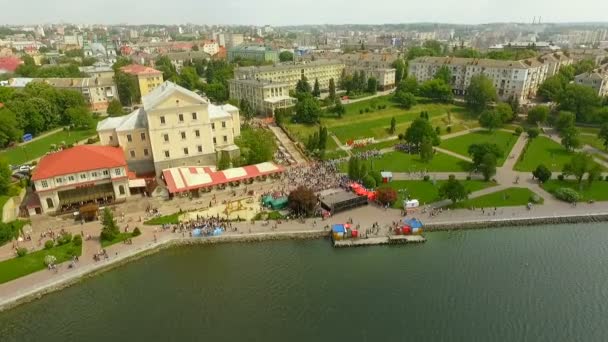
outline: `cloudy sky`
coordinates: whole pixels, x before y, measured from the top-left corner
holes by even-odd
[[[188,22],[198,24],[241,24],[248,25],[337,24],[356,23],[369,24],[422,22],[468,23],[472,24],[492,22],[531,22],[533,16],[542,16],[544,22],[608,21],[608,0],[402,0],[189,0],[0,0],[0,24],[25,24],[65,22],[114,24],[119,23],[142,24],[175,24]]]

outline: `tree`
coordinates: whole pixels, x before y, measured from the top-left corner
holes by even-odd
[[[409,109],[417,103],[416,97],[411,93],[404,90],[399,90],[395,93],[394,97],[395,101],[401,106],[406,109]]]
[[[324,126],[320,126],[318,136],[319,136],[318,145],[318,149],[321,150],[325,150],[327,145],[328,133],[327,128]]]
[[[359,159],[358,157],[353,156],[349,158],[348,169],[348,175],[349,179],[356,181],[362,180],[368,173],[366,163]]]
[[[328,97],[333,101],[337,98],[336,95],[336,89],[335,82],[333,78],[332,77],[329,81],[329,87],[328,85],[329,95]]]
[[[572,127],[574,127],[575,120],[575,116],[573,113],[569,112],[561,111],[563,112],[559,112],[558,116],[555,122],[555,127],[558,132],[561,132]]]
[[[451,71],[448,67],[444,65],[438,70],[434,76],[434,79],[438,79],[443,81],[443,82],[447,84],[451,84],[452,79],[452,75]]]
[[[318,200],[316,196],[312,190],[304,186],[300,186],[292,191],[290,193],[288,197],[288,204],[293,213],[297,215],[305,215],[307,216],[312,215],[317,204]]]
[[[229,153],[226,151],[220,151],[219,153],[219,157],[217,163],[217,169],[220,170],[224,170],[230,168],[231,161]]]
[[[191,66],[184,66],[181,71],[181,72],[177,77],[176,83],[181,86],[185,88],[190,90],[194,90],[200,88],[200,77],[197,72],[196,68]]]
[[[175,67],[172,63],[168,56],[164,55],[166,56],[162,56],[155,61],[155,68],[163,73],[163,79],[166,80],[174,81],[177,79],[178,75]]]
[[[497,159],[496,155],[493,153],[486,153],[483,157],[479,166],[478,165],[478,170],[481,172],[484,177],[484,181],[489,181],[496,173]]]
[[[279,55],[279,60],[282,62],[286,62],[293,61],[294,59],[294,54],[290,51],[282,51]]]
[[[479,114],[486,110],[489,103],[496,100],[496,90],[491,80],[484,75],[476,75],[471,78],[470,84],[466,91],[465,98],[467,107],[475,113]]]
[[[580,135],[579,131],[576,127],[572,126],[565,129],[560,132],[561,142],[564,147],[568,150],[572,150],[577,148],[581,146]]]
[[[318,78],[315,78],[314,86],[313,88],[312,95],[315,97],[319,97],[321,93]]]
[[[567,176],[571,175],[575,176],[579,184],[581,183],[585,175],[598,165],[593,161],[593,158],[589,154],[585,153],[576,153],[566,165],[565,163],[563,170],[563,174]]]
[[[529,139],[533,139],[537,138],[540,134],[540,130],[538,128],[534,127],[527,129],[527,132]]]
[[[394,134],[396,130],[396,121],[395,117],[392,117],[391,119],[389,131],[390,134]]]
[[[382,186],[376,190],[376,193],[377,199],[381,204],[386,205],[391,205],[397,201],[398,195],[396,190],[388,186]]]
[[[74,108],[69,108],[67,111],[71,123],[75,128],[80,129],[88,129],[92,128],[95,123],[92,116],[90,111],[84,107],[78,107]]]
[[[540,124],[544,123],[547,119],[549,115],[550,110],[549,107],[540,105],[530,109],[527,116],[527,120],[530,124],[534,124],[535,125],[540,123]]]
[[[377,93],[378,83],[377,79],[373,77],[369,77],[367,81],[367,92],[372,94],[376,94]]]
[[[335,105],[333,109],[333,112],[340,118],[345,114],[346,110],[340,99],[337,98],[335,101]]]
[[[398,86],[399,85],[406,75],[406,67],[405,63],[403,59],[399,58],[400,59],[395,60],[392,65],[395,70],[395,82]]]
[[[123,110],[122,104],[121,104],[119,100],[115,99],[113,99],[108,105],[108,107],[106,111],[108,115],[113,116],[120,116],[125,114]]]
[[[420,146],[425,138],[426,138],[435,146],[439,145],[440,140],[435,131],[431,125],[429,121],[423,118],[416,118],[412,123],[405,133],[404,139],[409,143],[418,146]]]
[[[430,162],[433,158],[434,154],[434,151],[433,146],[431,141],[428,137],[424,137],[421,144],[420,149],[420,157],[422,162],[426,163]]]
[[[253,117],[255,114],[255,110],[245,98],[242,98],[239,104],[240,113],[242,114],[245,120],[245,122],[249,122]]]
[[[425,82],[421,85],[418,91],[420,96],[424,97],[438,101],[444,102],[448,102],[453,99],[453,95],[451,86],[440,79],[433,79]]]
[[[372,175],[368,174],[362,178],[362,183],[365,188],[370,189],[374,189],[376,186],[376,181]]]
[[[454,204],[461,200],[468,199],[468,193],[465,187],[460,181],[456,180],[454,175],[450,175],[449,180],[441,185],[439,189],[439,195],[441,199],[450,199]]]
[[[607,122],[602,125],[600,130],[598,134],[598,138],[602,140],[603,140],[603,144],[606,150],[607,148],[608,150],[608,122]]]
[[[321,111],[320,105],[317,100],[313,98],[311,94],[306,94],[299,99],[296,105],[295,109],[296,113],[295,117],[296,121],[301,123],[312,124],[318,122]]]
[[[193,51],[199,51],[199,46],[197,44],[193,44],[193,45],[191,49]]]
[[[416,78],[414,77],[408,77],[403,80],[399,84],[397,87],[397,92],[402,91],[408,92],[414,94],[414,95],[418,93],[419,86]]]
[[[12,172],[9,167],[8,163],[3,159],[0,159],[0,195],[7,195],[10,186],[12,174]]]
[[[296,92],[297,96],[303,96],[303,94],[311,94],[312,90],[306,76],[302,75],[300,80],[297,82],[296,87]]]
[[[12,142],[16,142],[20,140],[23,135],[23,131],[19,128],[19,124],[15,115],[13,112],[6,108],[0,108],[0,147],[5,147],[9,146]]]
[[[597,91],[590,87],[578,84],[567,84],[563,92],[561,92],[557,99],[560,109],[574,112],[576,116],[576,120],[582,122],[587,122],[591,120],[591,115],[595,109],[599,107],[601,103],[601,99],[597,96]]]
[[[130,106],[134,103],[138,103],[141,97],[139,87],[137,80],[134,76],[126,74],[118,70],[115,74],[114,78],[118,92],[119,98],[123,106]]]
[[[542,183],[544,183],[551,179],[552,173],[544,164],[540,164],[533,172],[533,176],[537,179]]]
[[[491,131],[493,131],[498,128],[500,128],[503,124],[502,117],[501,119],[501,114],[496,111],[491,110],[487,110],[482,113],[479,117],[479,122],[482,127],[486,128]]]
[[[253,128],[242,129],[240,136],[235,139],[235,144],[240,148],[241,154],[241,165],[249,165],[258,164],[264,162],[271,161],[276,153],[277,147],[274,135],[268,130]]]
[[[540,86],[538,91],[538,95],[545,101],[556,101],[568,82],[569,82],[562,74],[558,74],[547,78]]]
[[[497,104],[494,110],[499,116],[503,124],[504,123],[505,123],[513,121],[514,117],[514,113],[511,107],[508,103],[502,102]]]
[[[116,222],[112,213],[107,206],[102,213],[102,230],[99,238],[103,241],[111,241],[120,233],[119,228]]]
[[[493,154],[497,159],[503,157],[503,152],[497,144],[482,143],[480,144],[474,144],[470,145],[468,149],[468,153],[471,157],[475,168],[479,169],[481,165],[484,161],[484,157],[488,154]]]

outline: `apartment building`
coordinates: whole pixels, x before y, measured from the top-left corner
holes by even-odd
[[[329,87],[329,81],[333,78],[337,86],[337,84],[345,67],[344,63],[337,61],[316,61],[307,63],[293,64],[288,64],[253,67],[244,67],[235,69],[234,74],[235,80],[263,80],[287,84],[290,90],[295,90],[298,81],[304,76],[307,78],[312,88],[316,79],[318,80],[321,90],[327,90]]]
[[[86,78],[13,78],[8,80],[8,87],[23,88],[31,82],[42,82],[59,89],[65,89],[76,90],[82,94],[92,110],[94,111],[107,109],[109,102],[116,98],[118,100],[118,94],[116,86],[112,78],[105,78],[90,77]]]
[[[483,74],[491,79],[497,91],[498,96],[502,101],[511,98],[515,98],[524,103],[527,99],[535,97],[539,86],[548,77],[553,76],[562,66],[573,63],[565,56],[558,58],[546,56],[537,57],[518,61],[510,61],[486,59],[446,57],[423,57],[412,60],[409,64],[409,75],[414,77],[420,82],[424,82],[433,78],[439,69],[444,66],[448,67],[452,74],[451,85],[456,95],[465,95],[467,89],[473,76]]]
[[[575,83],[593,88],[597,92],[598,96],[603,97],[608,96],[608,64],[604,64],[598,68],[586,73],[575,76]]]
[[[88,76],[94,78],[113,79],[115,74],[111,64],[97,62],[91,66],[87,66],[79,67],[79,71],[86,74]]]
[[[206,53],[212,56],[218,53],[219,51],[219,45],[217,41],[213,40],[206,40],[201,43],[201,50]]]
[[[176,52],[164,54],[166,55],[175,67],[177,72],[181,72],[181,70],[186,63],[191,63],[195,60],[208,60],[212,57],[209,53],[202,51],[190,51],[186,52]]]
[[[171,82],[167,81],[142,98],[143,108],[139,108],[122,121],[112,117],[98,123],[98,132],[101,145],[119,146],[123,149],[125,158],[134,171],[141,173],[149,173],[153,169],[158,176],[164,169],[181,166],[215,165],[217,152],[226,151],[232,156],[238,156],[239,150],[233,140],[240,135],[240,122],[238,109],[230,105],[215,106],[206,99],[197,94]]]
[[[228,61],[232,62],[238,59],[258,61],[259,62],[272,62],[279,63],[279,55],[278,51],[274,50],[269,47],[257,45],[249,45],[241,44],[243,45],[234,46],[228,49]]]
[[[162,72],[157,70],[150,67],[145,66],[137,64],[132,64],[120,68],[121,71],[127,74],[137,77],[140,93],[142,97],[146,95],[163,83],[163,76]]]
[[[296,100],[288,95],[290,88],[288,83],[275,82],[266,80],[246,79],[234,79],[229,81],[229,86],[230,98],[239,102],[244,99],[254,108],[258,114],[270,116],[274,114],[276,109],[288,108],[294,106]]]

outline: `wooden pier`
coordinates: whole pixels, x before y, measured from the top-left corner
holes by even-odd
[[[419,235],[392,235],[390,236],[383,236],[364,238],[359,238],[339,240],[334,240],[332,237],[333,246],[337,248],[348,247],[375,246],[373,245],[405,244],[410,243],[422,243],[427,241],[423,236]]]

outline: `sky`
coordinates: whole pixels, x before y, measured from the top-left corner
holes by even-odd
[[[0,0],[0,24],[31,24],[64,22],[82,24],[181,24],[270,25],[274,26],[312,24],[367,24],[433,22],[471,24],[498,22],[531,22],[534,16],[541,16],[543,22],[608,22],[608,0],[401,0],[204,0],[28,0],[24,1]]]

